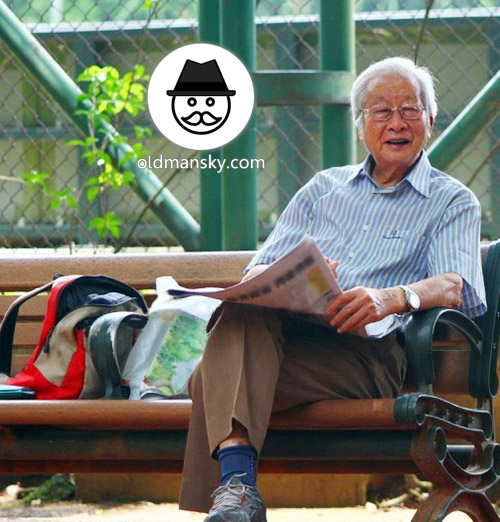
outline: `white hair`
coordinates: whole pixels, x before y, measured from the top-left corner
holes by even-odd
[[[359,75],[355,81],[351,90],[351,112],[353,120],[358,130],[362,130],[364,122],[363,113],[363,109],[366,102],[367,91],[369,83],[374,79],[386,76],[398,75],[407,79],[415,85],[418,89],[421,102],[428,115],[435,119],[438,111],[434,86],[434,82],[433,77],[426,67],[418,66],[410,59],[403,57],[390,57],[377,62],[373,63]],[[425,120],[428,127],[430,126],[430,122],[427,116]]]

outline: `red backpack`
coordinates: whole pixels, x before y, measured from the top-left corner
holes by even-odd
[[[121,380],[121,371],[134,341],[133,328],[144,326],[147,320],[147,307],[141,294],[130,286],[118,280],[105,276],[56,276],[55,280],[23,295],[11,304],[0,327],[0,372],[10,374],[14,333],[20,306],[33,296],[50,289],[46,314],[39,341],[23,371],[10,379],[5,383],[29,388],[36,392],[36,399],[62,399],[95,398],[106,396],[116,396]],[[120,325],[128,325],[131,330],[128,335],[120,335],[121,347],[105,343],[88,343],[92,326],[98,318],[112,312],[119,312]]]

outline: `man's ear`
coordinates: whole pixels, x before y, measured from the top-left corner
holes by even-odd
[[[358,128],[357,131],[358,136],[360,141],[363,142],[364,140],[363,130],[360,128]]]
[[[429,139],[432,133],[434,122],[434,118],[431,114],[429,117],[429,120],[428,137]]]

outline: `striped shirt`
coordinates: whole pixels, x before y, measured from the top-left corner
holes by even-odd
[[[393,187],[383,189],[369,176],[374,161],[369,155],[361,165],[334,167],[317,173],[294,197],[283,212],[273,230],[245,271],[257,264],[269,264],[290,250],[306,233],[315,239],[323,254],[333,260],[339,260],[338,277],[340,286],[345,290],[358,286],[381,288],[402,284],[410,284],[419,280],[447,272],[457,272],[464,280],[461,310],[472,318],[486,311],[485,296],[480,257],[480,231],[481,211],[479,202],[470,190],[454,178],[433,168],[424,150],[418,161],[406,177]]]

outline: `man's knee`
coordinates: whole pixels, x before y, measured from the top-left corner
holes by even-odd
[[[201,389],[202,383],[201,360],[196,365],[192,373],[188,383],[188,391],[191,399],[194,399],[196,389]]]

